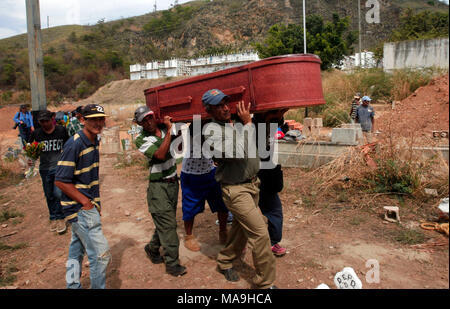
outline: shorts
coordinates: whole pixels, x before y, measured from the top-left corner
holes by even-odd
[[[215,179],[215,168],[210,173],[199,175],[188,174],[181,172],[180,178],[181,182],[182,198],[183,221],[190,221],[198,214],[204,212],[205,208],[205,201],[207,201],[212,212],[223,212],[227,213],[228,211],[223,201],[221,186]]]

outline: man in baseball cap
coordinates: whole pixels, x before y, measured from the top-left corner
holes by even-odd
[[[367,143],[371,143],[373,138],[372,139],[372,134],[374,130],[375,120],[375,113],[374,108],[370,105],[371,99],[369,96],[364,96],[362,99],[362,104],[357,108],[356,117],[357,123],[360,123],[363,133],[365,139]]]
[[[140,152],[145,155],[149,162],[150,168],[149,186],[147,192],[147,198],[148,208],[155,225],[155,231],[153,236],[149,243],[144,247],[147,256],[153,264],[161,264],[165,262],[166,272],[175,277],[181,276],[187,273],[186,267],[180,265],[179,256],[179,240],[177,232],[176,210],[177,206],[179,187],[176,165],[176,159],[171,156],[170,149],[171,140],[175,137],[170,116],[165,116],[163,122],[164,128],[158,124],[153,111],[147,106],[142,106],[137,108],[134,114],[134,119],[143,129],[142,134],[137,137],[135,144]],[[161,256],[160,251],[161,246],[164,250],[164,256]]]
[[[63,149],[64,143],[69,139],[66,130],[63,126],[55,125],[54,119],[55,113],[47,110],[43,110],[38,113],[37,117],[40,127],[31,134],[29,142],[43,143],[42,151],[39,158],[39,173],[41,177],[43,190],[46,200],[49,212],[50,231],[60,234],[64,234],[67,229],[61,204],[61,200],[60,192],[55,186],[55,175],[59,158]]]
[[[91,104],[83,108],[81,121],[84,125],[83,129],[79,131],[66,142],[56,170],[55,184],[62,192],[61,204],[65,218],[72,226],[72,236],[67,260],[81,261],[86,253],[90,262],[91,289],[104,289],[106,285],[106,270],[111,258],[111,254],[108,242],[103,233],[100,214],[101,207],[99,174],[100,164],[99,143],[98,136],[105,126],[105,119],[106,115],[102,106]],[[74,289],[82,288],[80,281],[67,279],[67,288]],[[67,274],[73,273],[73,268],[67,267]],[[82,272],[74,274],[76,279]]]
[[[247,154],[241,159],[233,152],[233,159],[225,154],[224,149],[230,148],[241,149],[249,148],[251,144],[252,119],[250,113],[250,105],[241,100],[237,105],[237,114],[244,126],[239,127],[246,127],[248,134],[244,134],[238,126],[228,126],[231,121],[231,112],[227,101],[228,97],[221,90],[211,89],[204,94],[202,100],[206,110],[212,118],[212,126],[220,129],[222,134],[205,134],[205,138],[213,142],[214,146],[219,144],[221,149],[214,149],[215,153],[213,158],[217,165],[215,178],[222,186],[223,199],[227,208],[233,215],[233,222],[224,248],[219,252],[217,257],[218,271],[223,274],[226,280],[234,282],[240,280],[239,275],[233,267],[233,261],[239,258],[247,243],[252,247],[253,261],[256,272],[253,282],[257,288],[266,289],[277,288],[274,284],[276,273],[275,258],[272,252],[270,239],[266,221],[258,206],[259,188],[260,181],[257,176],[260,166],[260,157],[253,158]],[[227,139],[228,135],[232,137],[236,135],[236,146],[233,138]],[[225,134],[226,130],[233,130],[232,134]],[[238,135],[245,137],[238,139]],[[206,129],[205,132],[213,132]]]

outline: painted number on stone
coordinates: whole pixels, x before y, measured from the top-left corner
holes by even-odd
[[[360,280],[357,276],[353,269],[349,267],[345,267],[344,270],[336,274],[334,281],[337,288],[342,289],[362,289],[362,284]]]

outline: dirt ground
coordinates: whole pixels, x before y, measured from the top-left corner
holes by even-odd
[[[425,208],[413,209],[414,201],[401,202],[365,193],[351,199],[340,196],[332,200],[319,196],[313,203],[302,194],[309,189],[305,171],[293,168],[284,168],[285,188],[280,195],[284,213],[283,239],[281,245],[288,249],[287,255],[276,259],[277,277],[275,284],[282,289],[314,289],[322,282],[335,289],[333,281],[334,275],[345,267],[352,267],[362,281],[364,289],[449,289],[449,256],[448,237],[434,231],[426,231],[419,228],[420,221],[434,221],[438,215],[436,206],[440,197],[430,198]],[[146,195],[148,171],[141,165],[118,168],[117,164],[123,161],[120,156],[102,154],[100,164],[100,184],[103,209],[102,214],[103,229],[111,249],[112,260],[107,273],[107,287],[118,289],[251,289],[254,270],[250,249],[235,266],[242,278],[238,283],[229,283],[216,270],[216,257],[221,248],[218,238],[218,227],[215,223],[217,217],[208,210],[197,216],[194,231],[202,247],[200,252],[190,252],[183,245],[184,232],[181,208],[181,192],[179,198],[177,216],[181,263],[187,267],[188,274],[177,279],[166,274],[163,265],[153,265],[147,258],[143,249],[153,234],[154,225],[147,208]],[[0,189],[0,210],[16,210],[24,216],[0,223],[0,245],[17,246],[14,250],[0,248],[0,275],[8,270],[16,277],[9,285],[22,289],[65,289],[65,268],[71,231],[61,236],[49,231],[48,212],[39,175],[18,184]],[[13,131],[11,119],[16,108],[2,108],[0,112],[0,140],[2,152],[16,141],[17,131]],[[384,213],[383,206],[400,206],[401,224],[389,223],[383,220]],[[379,262],[380,283],[368,283],[365,276],[371,268],[366,264],[370,259]],[[89,288],[89,267],[84,263],[82,283],[85,288]],[[408,241],[418,235],[423,239],[418,246]]]
[[[343,203],[335,203],[327,206],[319,205],[312,207],[293,204],[302,197],[296,194],[299,173],[294,169],[285,169],[286,188],[281,195],[284,209],[284,234],[281,244],[288,248],[288,255],[277,259],[277,286],[286,289],[307,289],[314,288],[323,282],[334,288],[333,276],[345,267],[353,267],[362,281],[364,289],[449,288],[449,267],[448,238],[433,231],[423,232],[432,242],[444,241],[448,245],[430,250],[419,250],[391,239],[391,234],[403,229],[417,229],[418,222],[416,216],[401,213],[404,226],[383,222],[382,204],[374,210]],[[143,248],[150,238],[155,227],[146,207],[146,171],[139,167],[120,169],[112,167],[117,161],[116,156],[101,156],[101,193],[103,208],[102,215],[103,229],[110,246],[113,258],[108,270],[107,287],[118,289],[216,289],[251,288],[251,279],[254,273],[251,254],[247,252],[243,260],[235,264],[243,279],[236,283],[228,283],[215,269],[216,265],[215,258],[221,247],[218,242],[218,228],[215,223],[216,218],[208,210],[197,217],[194,231],[202,247],[201,251],[196,253],[185,250],[182,239],[184,234],[180,208],[177,213],[178,231],[181,240],[180,251],[181,263],[187,267],[189,273],[178,279],[165,274],[163,265],[153,265],[146,257]],[[65,287],[65,267],[70,239],[70,232],[60,237],[48,230],[48,212],[42,191],[40,177],[36,176],[20,185],[0,190],[2,208],[14,208],[25,215],[18,223],[13,223],[11,219],[7,222],[8,226],[0,229],[0,236],[16,231],[15,235],[0,239],[0,241],[9,245],[26,244],[25,248],[12,251],[0,251],[1,267],[13,266],[17,268],[15,286],[24,289],[61,289]],[[372,259],[378,260],[380,268],[380,284],[369,284],[364,281],[367,273],[366,262]],[[88,267],[84,264],[82,280],[84,287],[89,287]]]

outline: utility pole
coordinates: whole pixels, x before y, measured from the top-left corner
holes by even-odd
[[[361,30],[361,9],[360,0],[356,0],[358,1],[358,12],[359,36],[359,66],[362,67],[362,54],[361,56],[362,49],[361,45],[362,47],[361,35],[362,37]]]
[[[154,7],[154,14],[157,10],[157,4],[156,0],[155,0]]]
[[[26,5],[28,36],[29,65],[30,69],[30,81],[32,101],[32,106],[33,116],[35,116],[38,111],[47,109],[44,74],[41,29],[39,0],[26,0]],[[33,118],[37,120],[37,117]]]
[[[304,54],[308,53],[307,52],[307,47],[306,32],[307,34],[306,27],[306,15],[305,0],[303,0],[303,20],[304,36]]]
[[[47,16],[47,28],[49,28],[49,16]]]
[[[303,19],[304,37],[304,54],[308,53],[307,52],[307,47],[306,32],[307,34],[306,27],[306,13],[305,0],[303,0]],[[305,110],[305,118],[308,118],[308,107],[306,107]]]

